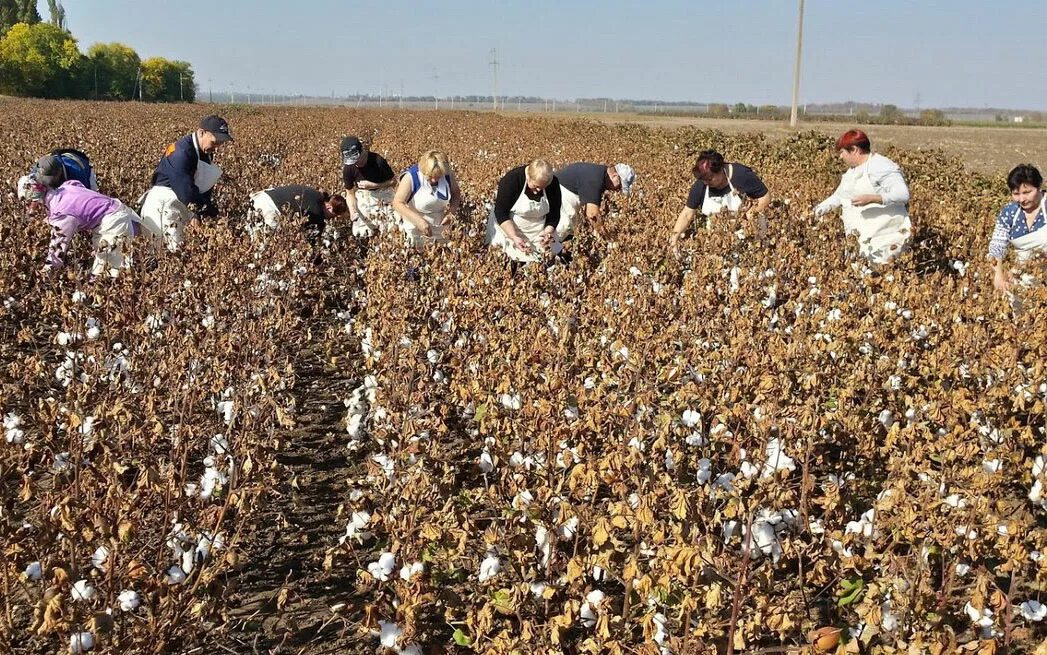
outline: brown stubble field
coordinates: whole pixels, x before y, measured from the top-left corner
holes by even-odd
[[[1031,163],[1043,169],[1047,166],[1047,129],[1010,127],[865,125],[840,122],[801,122],[798,130],[790,128],[786,121],[772,121],[639,115],[623,115],[594,113],[587,116],[593,119],[608,122],[625,122],[664,128],[691,127],[721,131],[730,134],[759,133],[773,139],[781,139],[798,131],[812,130],[827,135],[835,136],[848,129],[857,127],[866,131],[873,141],[874,148],[889,145],[915,150],[940,149],[949,154],[960,158],[968,169],[991,175],[1005,174],[1018,163]],[[576,118],[574,114],[561,114],[567,118]]]

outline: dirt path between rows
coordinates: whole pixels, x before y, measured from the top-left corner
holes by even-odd
[[[322,289],[312,306],[305,305],[308,341],[299,345],[294,365],[296,380],[292,391],[297,405],[296,426],[281,435],[274,457],[275,486],[268,493],[252,534],[243,534],[240,578],[232,581],[227,598],[226,624],[214,632],[201,652],[276,653],[341,654],[366,651],[367,639],[360,636],[363,603],[354,602],[356,567],[332,561],[327,557],[345,531],[345,518],[339,515],[340,505],[347,499],[347,480],[366,474],[362,462],[355,462],[346,447],[343,401],[359,383],[358,348],[335,314],[349,306],[352,288],[338,272],[356,264],[346,261],[329,260],[324,271],[333,279],[317,281],[313,288]],[[332,354],[339,358],[332,364]]]

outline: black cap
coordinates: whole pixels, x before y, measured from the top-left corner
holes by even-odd
[[[216,115],[210,115],[201,120],[200,124],[200,128],[215,135],[218,142],[221,143],[234,140],[229,130],[229,126],[226,120]]]
[[[33,168],[34,176],[37,181],[51,188],[56,188],[66,181],[67,178],[64,166],[59,157],[52,155],[48,155],[39,159]]]
[[[357,136],[347,136],[342,139],[341,146],[341,150],[342,160],[344,165],[354,165],[359,159],[363,150],[363,143]]]

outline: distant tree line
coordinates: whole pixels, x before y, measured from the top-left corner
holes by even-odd
[[[155,57],[142,60],[135,50],[121,43],[99,43],[91,46],[86,55],[80,52],[76,38],[66,29],[64,8],[58,0],[48,0],[50,21],[42,21],[34,0],[0,0],[0,94],[49,98],[74,98],[108,100],[138,99],[156,102],[193,102],[196,97],[196,83],[190,63]]]

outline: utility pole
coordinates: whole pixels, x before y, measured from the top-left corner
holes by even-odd
[[[438,81],[439,77],[437,71],[433,70],[432,78],[434,81],[434,109],[439,111],[439,86]]]
[[[184,102],[183,91],[183,75],[181,71],[179,74],[179,84],[180,98],[180,102]]]
[[[213,95],[212,80],[209,76],[208,81],[209,103],[213,103]]]
[[[404,86],[403,79],[400,82],[400,92],[399,97],[398,108],[402,110],[403,108],[403,104]]]
[[[493,110],[497,112],[498,106],[498,69],[499,63],[497,59],[497,53],[496,49],[491,49],[491,58],[490,65],[492,68],[493,82],[492,105]]]
[[[790,126],[794,128],[798,126],[798,117],[797,110],[798,106],[802,48],[803,30],[804,0],[799,0],[797,31],[797,37],[792,100],[790,122]]]

